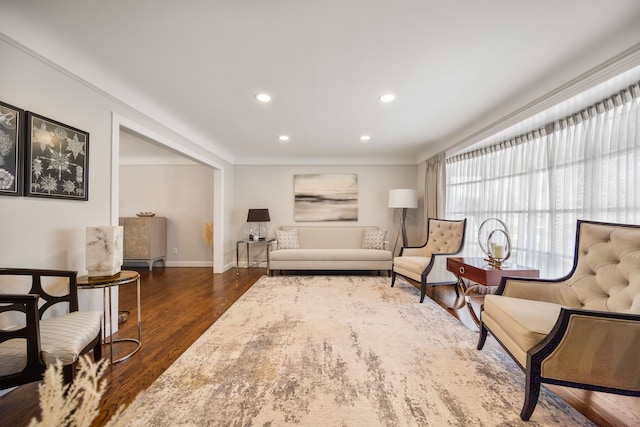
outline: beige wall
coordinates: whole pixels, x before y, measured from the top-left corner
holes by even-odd
[[[117,149],[118,132],[114,130],[114,117],[147,131],[159,140],[170,141],[174,150],[184,150],[205,164],[216,164],[220,167],[215,172],[223,203],[219,203],[221,229],[228,229],[230,214],[233,177],[226,177],[233,173],[233,166],[174,131],[145,115],[126,106],[44,60],[26,48],[0,38],[0,74],[13,77],[0,79],[0,99],[19,108],[31,111],[90,133],[89,152],[89,201],[0,196],[0,267],[46,268],[74,270],[86,275],[85,242],[85,229],[89,226],[117,224],[118,187],[113,188],[112,183],[118,179],[117,156],[115,167],[112,160]],[[80,309],[102,309],[102,291],[81,291],[80,295]],[[217,245],[223,248],[227,259],[231,261],[233,244],[231,238],[219,233]]]
[[[202,234],[205,222],[213,222],[213,168],[199,165],[168,165],[120,165],[119,215],[123,217],[134,217],[138,211],[151,211],[167,219],[167,266],[213,266],[213,250],[205,243]]]
[[[349,225],[372,225],[388,228],[387,240],[393,243],[399,230],[400,216],[398,210],[388,208],[388,190],[395,188],[417,188],[417,165],[395,166],[371,166],[355,165],[353,166],[235,166],[234,170],[235,184],[234,188],[235,200],[232,214],[233,218],[230,233],[237,239],[246,238],[246,217],[249,208],[268,208],[270,213],[269,233],[272,237],[274,229],[282,225],[322,225],[328,223],[295,223],[294,218],[294,174],[329,173],[353,173],[358,175],[359,198],[358,203],[358,221],[339,223]],[[421,216],[419,209],[409,211],[407,218],[408,237],[411,244],[418,243],[420,233],[416,222]]]

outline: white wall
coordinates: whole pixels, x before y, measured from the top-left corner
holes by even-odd
[[[268,208],[270,213],[269,234],[273,236],[273,229],[283,225],[325,225],[329,224],[360,225],[370,225],[388,228],[387,240],[394,243],[400,226],[400,210],[388,208],[388,189],[401,188],[417,188],[417,165],[399,166],[238,166],[234,167],[235,187],[235,204],[232,212],[233,218],[230,233],[238,240],[247,237],[246,228],[247,212],[249,208]],[[351,173],[357,174],[359,195],[358,206],[358,222],[323,223],[294,222],[294,174]],[[409,210],[407,217],[407,228],[409,244],[419,244],[420,234],[418,227],[418,219],[422,216],[421,209]],[[419,204],[424,205],[420,199]]]
[[[233,260],[233,236],[224,235],[228,229],[233,190],[233,166],[189,140],[145,115],[128,107],[54,65],[27,48],[0,34],[0,75],[12,77],[0,79],[0,99],[5,102],[80,129],[90,134],[89,151],[89,182],[88,201],[46,199],[42,198],[0,196],[0,267],[45,268],[75,270],[81,275],[86,274],[85,245],[85,229],[89,226],[118,224],[118,186],[112,187],[118,180],[117,154],[119,144],[118,121],[143,134],[150,134],[161,143],[171,145],[174,150],[189,152],[190,157],[217,168],[213,173],[216,177],[214,184],[220,199],[215,206],[217,231],[214,247],[219,247],[214,264],[221,268]],[[80,296],[80,309],[102,309],[102,293],[98,291],[81,291]],[[114,297],[117,302],[117,288]]]
[[[136,213],[142,211],[151,211],[167,219],[167,266],[213,266],[213,250],[203,240],[203,231],[205,222],[213,222],[213,169],[202,165],[168,165],[120,165],[120,201],[119,212],[121,217],[135,217]]]

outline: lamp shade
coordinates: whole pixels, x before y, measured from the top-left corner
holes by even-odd
[[[269,210],[267,209],[249,209],[248,211],[247,222],[269,222],[270,220]]]
[[[418,207],[416,190],[412,189],[393,189],[389,191],[389,195],[388,208],[416,208]]]

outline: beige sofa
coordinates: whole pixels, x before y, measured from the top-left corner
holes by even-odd
[[[285,226],[276,231],[276,240],[270,244],[269,263],[269,271],[272,276],[275,270],[281,273],[284,270],[376,270],[389,273],[392,267],[392,254],[389,248],[389,244],[384,238],[386,230],[377,227],[355,226]]]
[[[501,344],[526,373],[525,401],[521,413],[522,420],[528,420],[536,406],[541,383],[545,383],[634,396],[640,395],[640,226],[582,221],[578,221],[576,246],[573,269],[567,276],[556,280],[504,278],[495,295],[486,295],[481,314],[481,327],[478,349],[482,349],[489,332]]]

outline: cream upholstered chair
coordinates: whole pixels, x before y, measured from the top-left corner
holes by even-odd
[[[101,330],[103,311],[78,311],[76,272],[72,271],[32,269],[0,269],[0,389],[12,387],[41,379],[47,366],[54,363],[58,360],[62,362],[65,382],[69,383],[73,381],[76,365],[80,354],[93,349],[94,360],[98,361],[102,356]],[[8,294],[6,290],[14,292],[16,288],[29,289],[25,294]]]
[[[537,403],[541,383],[545,383],[634,396],[640,395],[640,226],[582,221],[578,221],[574,262],[571,272],[563,278],[555,280],[504,278],[495,295],[486,295],[481,314],[481,327],[478,349],[482,349],[489,331],[526,373],[525,398],[520,416],[524,420],[529,420]]]
[[[466,219],[460,220],[449,220],[429,218],[427,230],[427,242],[421,246],[413,247],[402,247],[398,257],[395,257],[393,262],[391,287],[394,286],[397,274],[421,284],[421,292],[420,303],[424,301],[427,286],[444,285],[457,285],[457,280],[455,276],[446,270],[446,257],[460,253],[463,248],[466,229]],[[456,286],[456,295],[459,296],[459,292]]]

